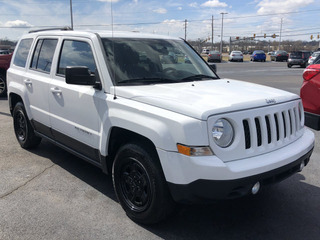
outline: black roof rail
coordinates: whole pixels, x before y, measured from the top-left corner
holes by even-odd
[[[43,29],[31,30],[27,33],[33,33],[45,31],[51,31],[56,30],[67,31],[74,30],[70,27],[66,26],[67,27],[57,28],[49,28]]]

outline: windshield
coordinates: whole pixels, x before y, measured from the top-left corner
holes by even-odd
[[[143,85],[148,84],[171,83],[190,81],[195,81],[213,79],[218,79],[217,75],[205,63],[194,50],[181,40],[153,39],[112,38],[103,38],[102,40],[106,52],[108,68],[115,85]]]

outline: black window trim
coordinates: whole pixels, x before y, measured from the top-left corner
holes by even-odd
[[[44,73],[48,75],[50,75],[52,70],[51,68],[49,72],[40,69],[34,68],[31,67],[33,60],[37,45],[40,40],[42,40],[42,43],[40,48],[39,53],[40,54],[43,44],[43,41],[46,40],[57,40],[56,48],[55,48],[52,60],[54,59],[55,53],[57,51],[57,47],[59,47],[59,37],[47,36],[42,36],[33,40],[34,46],[32,46],[32,54],[31,59],[29,63],[29,70],[35,71],[37,72]],[[39,59],[36,61],[38,62]],[[39,58],[39,56],[37,57]]]
[[[90,39],[88,38],[74,38],[66,37],[68,38],[63,38],[60,45],[59,46],[59,53],[57,61],[57,66],[55,72],[55,76],[60,77],[65,79],[65,75],[61,74],[58,73],[59,68],[60,64],[61,57],[62,51],[64,44],[65,41],[75,41],[88,43],[91,49],[94,60],[95,65],[99,75],[100,75],[99,72],[97,62],[94,53],[93,48],[91,43],[90,45]]]

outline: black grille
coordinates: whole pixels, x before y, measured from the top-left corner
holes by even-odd
[[[296,108],[286,110],[281,112],[269,114],[262,116],[257,116],[253,118],[243,120],[243,128],[245,140],[245,149],[251,149],[249,148],[259,147],[263,145],[270,144],[273,142],[277,142],[285,138],[287,138],[295,134],[299,129],[301,125],[301,114],[297,106]]]

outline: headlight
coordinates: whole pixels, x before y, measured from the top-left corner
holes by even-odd
[[[216,121],[212,129],[212,134],[214,142],[219,146],[223,148],[230,146],[234,138],[234,132],[233,128],[231,124],[228,120],[221,118]]]

